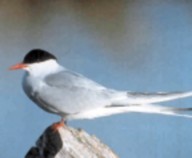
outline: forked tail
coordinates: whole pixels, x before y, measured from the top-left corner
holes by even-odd
[[[164,102],[179,99],[188,97],[192,97],[192,93],[191,91],[189,92],[177,92],[167,93],[163,92],[153,93],[146,93],[128,92],[116,92],[114,98],[112,100],[112,104],[115,105],[119,105],[136,104],[151,104],[153,103]]]
[[[154,104],[142,104],[140,105],[121,106],[113,106],[107,107],[106,112],[106,114],[112,115],[111,114],[125,113],[129,112],[144,113],[157,114],[166,115],[177,116],[181,117],[192,118],[192,113],[190,114],[188,114],[188,112],[192,112],[192,108],[184,108],[166,107]]]

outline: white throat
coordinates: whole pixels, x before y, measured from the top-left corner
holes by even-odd
[[[42,62],[30,64],[29,63],[28,67],[24,68],[29,74],[30,75],[37,77],[43,77],[50,74],[55,73],[64,69],[64,67],[60,66],[57,62],[56,60],[52,59]]]

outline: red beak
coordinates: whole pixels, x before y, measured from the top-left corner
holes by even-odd
[[[19,64],[14,65],[9,68],[9,70],[13,70],[22,69],[28,67],[27,65],[23,63],[19,63]]]

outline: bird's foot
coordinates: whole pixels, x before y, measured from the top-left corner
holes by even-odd
[[[62,118],[60,122],[58,122],[54,123],[51,127],[52,128],[54,132],[58,131],[58,129],[65,126],[64,120]]]

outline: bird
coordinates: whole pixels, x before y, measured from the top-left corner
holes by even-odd
[[[54,55],[47,51],[39,48],[36,48],[29,51],[25,56],[22,62],[18,64],[11,66],[9,70],[16,70],[21,69],[25,70],[24,76],[22,82],[22,86],[24,91],[29,98],[42,109],[50,113],[56,114],[61,117],[61,121],[57,123],[55,127],[63,126],[68,120],[83,119],[91,119],[100,117],[109,116],[115,114],[135,112],[138,113],[158,114],[178,116],[192,118],[191,114],[186,114],[187,111],[192,111],[192,107],[186,108],[170,107],[159,105],[159,103],[192,96],[192,92],[161,92],[149,93],[125,91],[121,91],[109,88],[106,87],[88,78],[83,75],[70,70],[63,66],[59,64],[58,59]]]

